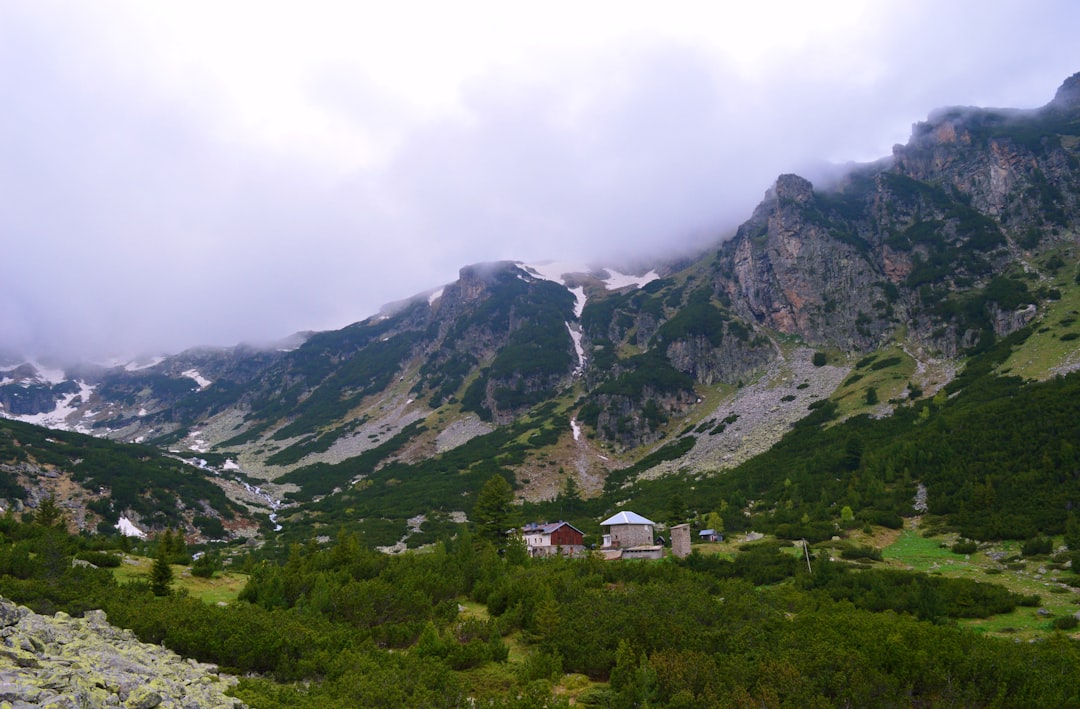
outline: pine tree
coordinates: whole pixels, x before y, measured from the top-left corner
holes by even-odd
[[[170,592],[170,588],[173,578],[173,572],[168,560],[167,552],[164,545],[160,545],[151,570],[150,581],[151,589],[155,596],[167,596]]]
[[[513,504],[513,490],[509,483],[500,475],[495,475],[487,481],[478,493],[472,512],[472,521],[475,528],[477,537],[499,545],[505,540],[507,531],[513,524],[514,513]]]
[[[34,522],[43,527],[59,527],[65,524],[64,512],[57,503],[56,499],[54,494],[50,493],[49,496],[42,500],[37,510],[34,515]]]
[[[544,593],[537,605],[534,613],[533,622],[536,634],[541,641],[550,641],[554,638],[561,621],[561,612],[560,605],[556,600],[552,591],[549,587],[544,589]]]

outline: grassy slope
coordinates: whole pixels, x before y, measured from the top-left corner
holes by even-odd
[[[1009,541],[981,546],[976,553],[968,555],[955,554],[950,549],[956,537],[936,536],[924,537],[916,529],[908,528],[882,550],[886,565],[954,578],[966,578],[974,581],[996,583],[1016,593],[1040,596],[1039,607],[1019,607],[1011,613],[984,619],[963,620],[961,624],[978,631],[1004,635],[1026,640],[1045,636],[1053,632],[1052,619],[1059,616],[1071,615],[1080,609],[1080,593],[1064,584],[1062,579],[1073,576],[1070,570],[1054,570],[1051,559],[1044,557],[1021,558],[1019,542]],[[1049,615],[1039,613],[1045,610]]]
[[[1029,379],[1043,380],[1053,376],[1063,364],[1080,365],[1077,349],[1078,340],[1061,340],[1062,335],[1080,333],[1080,286],[1076,282],[1077,263],[1075,253],[1060,253],[1066,265],[1060,268],[1048,284],[1061,293],[1061,299],[1049,303],[1034,332],[1024,345],[1005,362],[999,371]]]
[[[216,571],[211,579],[194,576],[190,573],[190,567],[182,565],[172,565],[174,582],[172,587],[176,590],[182,590],[207,603],[215,604],[220,602],[229,603],[236,599],[246,583],[248,578],[246,574],[229,571]],[[138,556],[126,555],[122,564],[113,571],[118,582],[123,583],[134,581],[149,581],[153,559]]]

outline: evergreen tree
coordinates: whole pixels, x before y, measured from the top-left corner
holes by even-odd
[[[559,498],[561,504],[562,514],[566,517],[571,517],[581,509],[581,497],[578,485],[573,475],[567,477],[565,487]]]
[[[540,601],[538,602],[534,613],[533,622],[536,634],[541,642],[552,639],[558,630],[561,620],[560,606],[549,586],[546,587]]]
[[[1080,551],[1080,522],[1074,513],[1070,512],[1067,517],[1064,541],[1070,551]]]
[[[682,523],[687,518],[687,510],[685,502],[683,498],[680,494],[676,493],[669,498],[668,509],[668,525],[676,525]]]
[[[203,578],[212,578],[214,573],[218,567],[218,562],[215,554],[208,552],[204,552],[191,564],[191,571],[192,575]]]
[[[506,540],[507,531],[514,525],[513,490],[509,483],[500,475],[495,475],[487,481],[478,493],[472,512],[472,522],[478,538],[500,545]]]
[[[157,596],[167,596],[170,592],[170,588],[173,578],[173,572],[168,560],[164,545],[160,545],[151,570],[150,581],[151,591]]]
[[[43,527],[59,527],[64,526],[65,522],[64,512],[57,503],[54,494],[50,493],[49,496],[42,500],[37,510],[34,515],[34,522]]]

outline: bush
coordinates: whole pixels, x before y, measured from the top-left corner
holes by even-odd
[[[883,561],[882,551],[873,547],[864,545],[858,547],[850,548],[846,548],[841,551],[841,558],[848,560],[865,560]]]
[[[976,552],[978,548],[977,542],[970,540],[965,540],[961,539],[952,545],[951,550],[954,553],[963,555],[972,554]]]
[[[1067,616],[1056,617],[1053,621],[1053,625],[1055,629],[1064,630],[1068,630],[1075,629],[1080,623],[1080,621],[1074,616],[1071,615]]]
[[[819,367],[824,366],[827,362],[827,356],[825,352],[818,351],[813,354],[812,359],[812,363],[815,367]]]
[[[205,553],[194,560],[191,566],[191,572],[193,576],[204,578],[212,578],[215,571],[218,567],[217,560],[211,554]]]
[[[1024,542],[1021,549],[1022,555],[1025,556],[1046,555],[1052,553],[1053,549],[1053,541],[1048,537],[1042,536],[1038,536]]]
[[[104,552],[92,551],[82,551],[76,554],[76,558],[90,563],[97,567],[112,568],[120,567],[121,562],[121,558],[117,555]]]

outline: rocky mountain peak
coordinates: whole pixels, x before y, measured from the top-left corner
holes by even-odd
[[[1073,109],[1080,108],[1080,71],[1067,78],[1058,89],[1053,100],[1050,105],[1054,107],[1066,109]]]
[[[464,302],[472,302],[482,297],[492,285],[498,282],[501,276],[510,271],[517,269],[517,265],[510,261],[482,263],[466,266],[460,269],[458,285]]]
[[[811,182],[795,174],[783,174],[778,177],[770,196],[781,201],[793,201],[800,204],[805,204],[813,198],[813,187]]]

